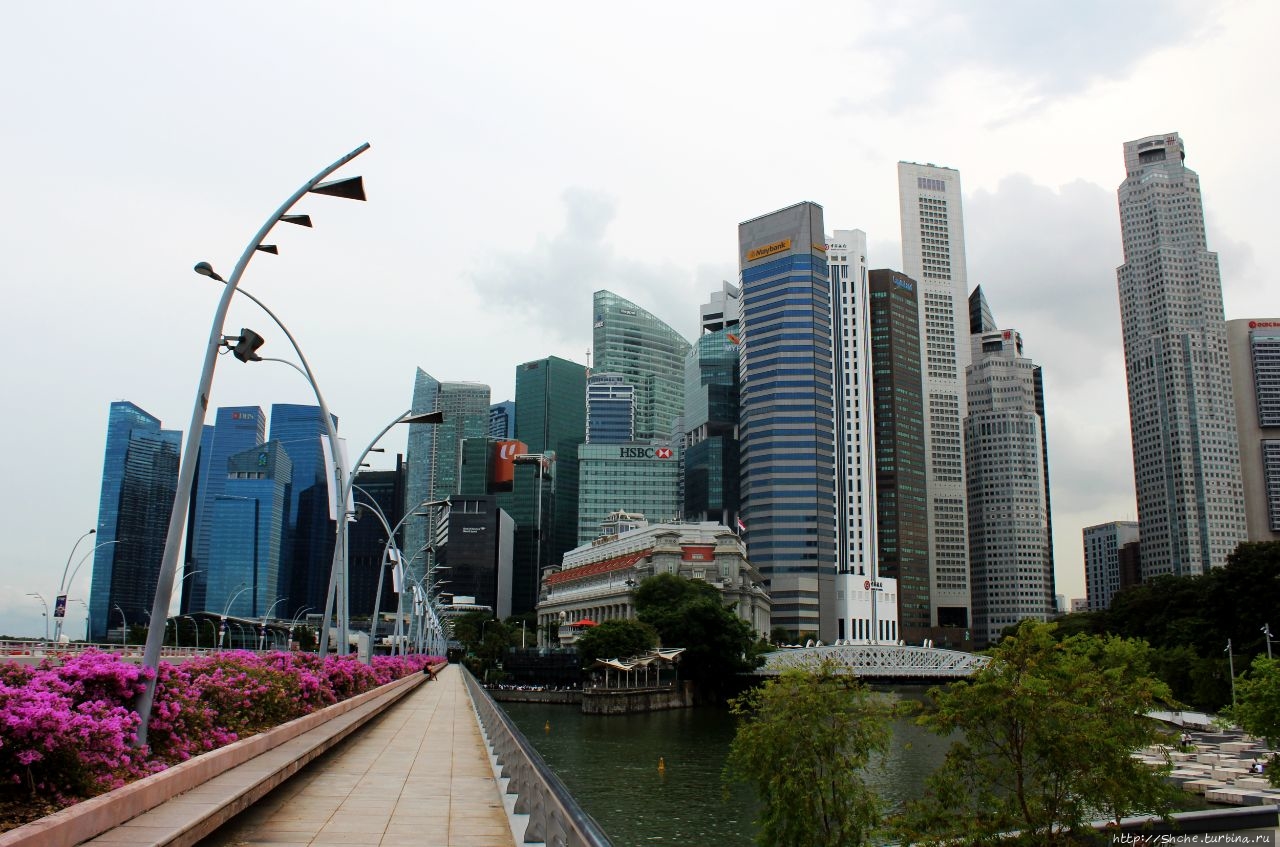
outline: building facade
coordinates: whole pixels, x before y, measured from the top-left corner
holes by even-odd
[[[632,442],[635,438],[635,388],[623,374],[594,372],[587,377],[586,412],[586,442],[600,444],[619,444]]]
[[[1233,400],[1217,255],[1207,250],[1199,176],[1185,165],[1185,146],[1176,132],[1124,143],[1125,179],[1118,192],[1125,263],[1117,269],[1130,413],[1144,580],[1160,574],[1195,575],[1225,564],[1228,555],[1247,537],[1235,406]]]
[[[931,579],[929,561],[924,414],[917,287],[915,281],[898,271],[883,269],[868,272],[874,422],[877,535],[881,575],[896,580],[901,638],[914,645],[930,637],[942,647],[962,642],[963,626],[952,626],[950,630],[932,627]]]
[[[573,640],[568,625],[584,618],[600,624],[603,620],[636,618],[632,590],[648,577],[664,572],[705,581],[719,589],[726,603],[763,638],[769,635],[771,601],[762,584],[763,576],[749,563],[742,540],[726,527],[713,523],[682,523],[650,525],[641,517],[627,514],[624,525],[632,528],[604,536],[566,553],[560,566],[548,571],[543,578],[537,611],[540,634],[559,627],[564,641]]]
[[[579,545],[586,544],[600,536],[602,523],[610,514],[621,511],[642,513],[653,523],[677,521],[681,513],[679,478],[681,465],[679,449],[662,444],[633,442],[625,444],[597,443],[582,444],[577,450],[579,475],[577,540]]]
[[[916,282],[919,312],[926,453],[926,479],[929,537],[931,621],[934,626],[967,628],[971,625],[966,500],[962,425],[967,412],[965,370],[970,363],[966,304],[968,294],[960,174],[951,168],[902,162],[898,164],[899,193],[904,273]]]
[[[89,605],[91,639],[101,642],[118,621],[145,626],[151,611],[177,483],[182,432],[162,429],[161,421],[128,401],[117,401],[110,405],[101,487]]]
[[[497,403],[491,405],[490,412],[488,436],[500,440],[514,438],[515,414],[515,402],[510,400]]]
[[[697,522],[710,521],[736,528],[740,507],[740,475],[738,421],[740,408],[739,389],[739,361],[740,351],[736,317],[733,322],[703,334],[693,346],[686,361],[685,380],[685,431],[683,458],[683,515],[686,520]]]
[[[1229,320],[1226,325],[1231,372],[1231,383],[1236,414],[1248,541],[1253,542],[1280,541],[1280,318]]]
[[[384,559],[387,538],[386,529],[377,517],[366,513],[373,510],[368,504],[377,505],[390,526],[395,527],[404,515],[406,473],[402,455],[396,455],[394,468],[389,470],[359,470],[354,479],[353,500],[357,517],[348,527],[348,586],[350,607],[353,618],[361,618],[374,613],[374,602],[379,600],[379,612],[395,612],[397,605],[391,569]],[[404,552],[402,526],[395,540],[397,546]],[[379,577],[382,583],[380,601],[378,591]],[[405,551],[406,561],[413,551]]]
[[[673,424],[682,411],[684,361],[690,346],[687,340],[661,320],[634,303],[606,290],[599,290],[593,296],[593,329],[594,373],[617,374],[634,387],[634,439],[638,441],[669,440],[673,431]]]
[[[280,581],[289,588],[281,592],[289,597],[281,608],[290,618],[306,606],[323,613],[332,566],[335,537],[335,525],[329,509],[330,472],[322,441],[328,435],[319,406],[287,404],[272,404],[269,432],[270,440],[279,444],[291,459],[291,483],[288,502],[286,538],[282,554]]]
[[[750,558],[766,579],[772,599],[773,624],[799,634],[809,633],[829,642],[837,637],[835,583],[837,561],[834,469],[836,465],[831,288],[828,276],[822,207],[805,202],[739,224],[739,257],[741,274],[740,455],[742,473],[741,510]]]
[[[1122,582],[1121,551],[1125,546],[1139,541],[1139,523],[1131,521],[1115,521],[1087,527],[1082,530],[1086,584],[1086,610],[1091,611],[1107,611],[1113,598],[1124,586]]]
[[[433,580],[444,594],[454,598],[471,597],[473,604],[490,608],[500,620],[512,615],[512,584],[514,553],[515,523],[508,513],[499,507],[495,496],[455,497],[448,512],[447,538],[440,561],[441,581]]]

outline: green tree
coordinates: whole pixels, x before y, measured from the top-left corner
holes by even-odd
[[[1002,640],[992,651],[990,663],[969,679],[930,692],[932,708],[918,720],[940,734],[960,733],[939,770],[929,779],[925,797],[910,803],[897,825],[901,839],[934,844],[957,840],[979,843],[1017,829],[1026,843],[1053,844],[1100,815],[1114,819],[1140,812],[1167,814],[1178,791],[1162,779],[1169,769],[1153,768],[1131,757],[1131,753],[1160,741],[1166,734],[1145,714],[1170,702],[1168,687],[1148,673],[1150,650],[1143,642],[1118,638],[1078,635],[1056,642],[1053,625],[1024,621],[1013,635]]]
[[[761,663],[759,642],[748,624],[727,608],[719,591],[702,580],[692,580],[671,574],[660,574],[642,581],[634,594],[639,621],[652,625],[664,647],[685,647],[678,661],[680,677],[694,682],[702,698],[719,699],[728,691],[737,674],[754,669]]]
[[[1248,675],[1238,678],[1236,682],[1237,704],[1226,711],[1227,716],[1249,734],[1268,739],[1268,746],[1274,746],[1275,740],[1280,739],[1280,660],[1270,659],[1261,655],[1254,658]],[[1268,772],[1268,777],[1273,786],[1280,785],[1280,756],[1273,756]]]
[[[889,706],[876,703],[855,677],[837,675],[831,665],[825,663],[816,674],[794,668],[730,701],[732,711],[740,720],[723,773],[726,780],[752,784],[761,803],[757,843],[771,847],[850,847],[868,844],[882,814],[879,799],[861,776],[873,753],[884,753],[890,739]]]
[[[612,619],[586,630],[577,640],[575,645],[583,667],[588,667],[598,658],[603,659],[618,658],[623,659],[646,652],[657,643],[657,634],[651,626],[632,619]]]

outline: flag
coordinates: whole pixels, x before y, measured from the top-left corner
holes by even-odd
[[[736,517],[736,524],[739,534],[747,531],[747,527],[741,519],[740,517]]]

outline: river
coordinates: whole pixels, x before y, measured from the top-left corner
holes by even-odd
[[[576,706],[504,703],[503,707],[583,807],[600,823],[616,847],[665,844],[687,847],[749,847],[753,844],[755,804],[751,788],[737,783],[726,790],[720,775],[735,731],[734,719],[726,710],[707,707],[622,716],[583,716]],[[918,795],[924,778],[940,764],[949,743],[903,719],[893,721],[894,737],[887,755],[870,766],[866,776],[891,808]],[[919,699],[924,689],[906,688],[893,692],[895,697]]]

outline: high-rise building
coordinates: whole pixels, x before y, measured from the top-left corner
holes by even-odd
[[[871,615],[871,595],[886,588],[880,582],[876,507],[872,397],[873,392],[869,300],[866,257],[866,234],[860,230],[836,230],[825,241],[831,292],[836,413],[836,526],[838,582],[836,588],[838,612],[837,638],[855,637],[858,620],[874,621],[873,630],[882,628],[879,608]],[[862,598],[866,600],[866,615],[855,608]],[[882,630],[897,637],[896,626]],[[892,619],[896,621],[896,587]],[[863,588],[870,577],[871,586]]]
[[[931,638],[940,646],[957,646],[963,639],[963,630],[931,627],[931,584],[929,563],[927,495],[919,315],[916,282],[897,270],[871,270],[868,276],[875,437],[877,536],[881,574],[896,579],[898,590],[898,612],[901,637],[912,644]]]
[[[470,438],[485,438],[491,422],[490,390],[487,385],[470,382],[441,382],[418,368],[412,405],[414,413],[440,411],[444,417],[439,424],[411,424],[407,454],[406,508],[415,508],[424,502],[443,501],[458,492],[461,441]],[[410,517],[405,524],[405,554],[411,558],[428,543],[428,539],[435,538],[440,508],[425,509],[425,517]],[[409,570],[410,578],[420,578],[431,565],[429,553],[417,559]]]
[[[306,607],[323,613],[331,573],[335,538],[335,526],[329,510],[329,467],[325,459],[322,439],[328,432],[319,406],[291,404],[272,404],[268,437],[282,447],[291,461],[291,484],[289,489],[286,536],[280,569],[281,593],[288,597],[278,611],[291,618]]]
[[[1248,541],[1253,542],[1280,541],[1280,318],[1233,320],[1226,322],[1233,394],[1236,412]]]
[[[635,388],[623,374],[594,372],[587,377],[586,411],[587,419],[586,439],[588,443],[605,444],[619,444],[633,441],[635,437]]]
[[[1117,269],[1130,412],[1143,576],[1197,574],[1225,565],[1227,556],[1247,537],[1235,406],[1233,400],[1217,255],[1207,249],[1198,174],[1186,167],[1184,144],[1176,132],[1124,143],[1126,177],[1118,192],[1125,263]]]
[[[280,581],[283,542],[285,538],[292,463],[281,444],[273,441],[229,457],[226,463],[224,487],[211,504],[211,528],[207,559],[209,570],[206,599],[208,610],[240,617],[261,617],[274,608],[273,616],[283,616],[282,610],[288,601],[285,585]]]
[[[733,322],[703,334],[694,345],[686,360],[683,469],[683,513],[686,520],[697,522],[716,522],[731,528],[736,528],[740,507],[740,470],[738,433],[739,401],[739,342],[736,316]]]
[[[1082,529],[1086,584],[1086,608],[1090,611],[1104,611],[1109,609],[1112,599],[1122,589],[1121,551],[1131,543],[1139,541],[1139,526],[1137,522],[1125,521],[1114,521]]]
[[[445,544],[442,550],[441,562],[448,581],[448,591],[454,598],[471,596],[473,604],[489,607],[500,620],[512,615],[511,597],[515,526],[513,519],[498,505],[496,496],[460,496],[454,498],[449,509]]]
[[[160,420],[128,401],[117,401],[110,405],[100,496],[93,569],[89,600],[91,638],[101,642],[112,627],[126,622],[145,625],[151,610],[177,482],[182,432],[162,429]]]
[[[512,601],[513,613],[520,614],[534,608],[537,600],[541,569],[558,563],[564,552],[576,546],[579,480],[577,449],[585,440],[585,410],[586,368],[581,365],[555,356],[518,365],[516,375],[516,438],[527,447],[526,456],[540,456],[516,467],[509,511],[516,524]]]
[[[773,624],[798,633],[816,634],[827,642],[837,638],[835,580],[837,559],[834,470],[836,466],[831,289],[828,277],[822,207],[804,202],[739,224],[739,256],[742,287],[740,393],[741,509],[750,558],[769,582]]]
[[[387,470],[359,470],[354,478],[353,497],[357,519],[348,526],[348,584],[350,609],[353,618],[360,618],[373,613],[374,602],[378,597],[378,578],[382,581],[380,612],[394,612],[397,607],[391,571],[383,557],[387,539],[386,529],[377,516],[370,514],[375,504],[387,521],[393,527],[400,523],[405,507],[405,466],[401,456],[397,454],[394,468]],[[396,545],[403,551],[403,527],[397,532]],[[405,551],[406,561],[413,552]]]
[[[643,442],[655,440],[669,441],[673,432],[673,424],[682,411],[684,361],[689,351],[690,344],[667,324],[637,305],[607,290],[600,290],[593,295],[593,328],[594,372],[617,374],[634,387],[634,439]]]
[[[490,410],[488,437],[500,440],[514,438],[515,412],[515,402],[508,400],[492,404]]]
[[[224,490],[228,479],[228,459],[234,455],[261,445],[266,439],[266,416],[260,406],[218,407],[214,426],[205,425],[202,437],[191,504],[190,520],[187,535],[186,565],[182,585],[182,612],[212,611],[206,601],[206,588],[212,575],[209,565],[209,550],[213,529],[213,503]]]
[[[727,281],[722,281],[720,289],[711,293],[709,302],[700,306],[700,319],[703,332],[715,332],[728,327],[735,326],[739,323],[741,311],[741,288]]]
[[[960,178],[958,171],[950,168],[899,162],[898,174],[904,274],[916,282],[920,321],[926,457],[932,620],[933,626],[969,628],[970,594],[962,422],[966,415],[965,369],[970,364],[966,305],[968,293]]]
[[[1042,381],[1040,368],[1024,355],[1021,335],[1014,329],[996,329],[980,287],[971,296],[972,329],[972,364],[967,368],[968,412],[964,422],[974,646],[982,648],[998,641],[1004,629],[1025,619],[1050,621],[1057,610],[1050,525]]]
[[[617,512],[640,513],[653,523],[676,521],[680,516],[681,508],[678,483],[680,470],[679,449],[659,444],[625,443],[582,444],[577,450],[579,474],[577,545],[587,544],[600,535],[600,526],[607,516]]]

